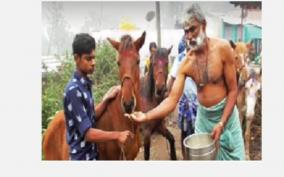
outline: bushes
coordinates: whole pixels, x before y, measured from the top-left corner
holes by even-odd
[[[60,67],[57,72],[53,71],[44,73],[42,79],[42,128],[43,132],[46,129],[49,122],[55,114],[58,111],[63,109],[63,97],[64,89],[69,80],[73,75],[74,70],[75,72],[75,66],[73,58],[70,54],[66,54],[64,58]],[[96,63],[96,68],[94,74],[90,78],[94,81],[93,90],[95,102],[98,103],[101,99],[104,94],[110,87],[119,83],[118,74],[118,68],[115,59],[116,54],[114,49],[106,42],[99,42],[97,46],[95,59]]]

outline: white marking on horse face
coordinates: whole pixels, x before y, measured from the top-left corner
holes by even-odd
[[[133,90],[132,95],[134,100],[134,104],[132,110],[132,112],[134,112],[136,107],[137,102],[136,97],[134,92]]]

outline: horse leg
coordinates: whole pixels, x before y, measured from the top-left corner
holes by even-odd
[[[244,105],[241,101],[242,97],[241,99],[242,95],[238,95],[237,100],[237,106],[239,113],[240,124],[242,129],[242,131],[243,133],[245,129],[243,123],[244,125]]]
[[[163,123],[162,123],[160,127],[159,128],[159,133],[165,137],[167,139],[170,144],[170,152],[171,160],[177,160],[175,146],[175,141],[174,137],[171,132],[167,129]]]
[[[249,132],[251,132],[250,128],[251,130],[252,119],[253,121],[252,117],[248,117],[246,120],[246,124],[245,139],[245,151],[246,159],[249,160],[250,160],[250,141],[251,133]]]
[[[144,158],[145,160],[149,160],[150,156],[150,152],[151,140],[151,131],[149,130],[144,130]]]

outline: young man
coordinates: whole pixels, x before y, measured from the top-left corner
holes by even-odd
[[[217,159],[222,160],[244,160],[244,145],[240,123],[238,115],[238,111],[235,105],[237,96],[237,89],[236,74],[234,62],[233,52],[228,42],[224,40],[216,38],[210,38],[206,36],[206,20],[200,8],[196,3],[188,10],[187,19],[185,25],[186,38],[189,42],[190,51],[187,53],[187,57],[180,67],[172,89],[168,97],[157,107],[147,113],[137,112],[131,115],[134,120],[141,122],[164,117],[166,117],[169,113],[173,111],[183,91],[185,80],[187,76],[191,77],[195,82],[197,86],[197,95],[199,104],[197,112],[197,116],[195,126],[195,133],[206,132],[211,133],[212,137],[215,141],[219,141],[220,147],[217,155]]]
[[[95,142],[99,142],[112,140],[116,140],[123,144],[131,134],[129,131],[117,132],[107,132],[95,128],[95,120],[99,118],[106,108],[109,101],[116,96],[120,88],[113,88],[105,95],[101,103],[100,103],[94,107],[94,102],[92,92],[92,82],[87,75],[93,73],[95,68],[95,50],[96,46],[95,39],[88,34],[82,33],[76,35],[72,45],[74,58],[76,65],[76,70],[73,76],[65,88],[64,95],[64,109],[67,132],[67,141],[69,145],[70,160],[96,160],[99,156]]]

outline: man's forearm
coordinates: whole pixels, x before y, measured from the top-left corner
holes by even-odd
[[[90,128],[86,133],[85,137],[87,141],[92,142],[102,142],[114,140],[117,140],[119,136],[119,132],[111,131],[105,131],[93,128]]]
[[[147,120],[148,119],[156,119],[163,118],[167,116],[172,112],[173,112],[177,104],[177,102],[176,100],[171,98],[172,97],[167,97],[162,103],[155,108],[146,113]]]

